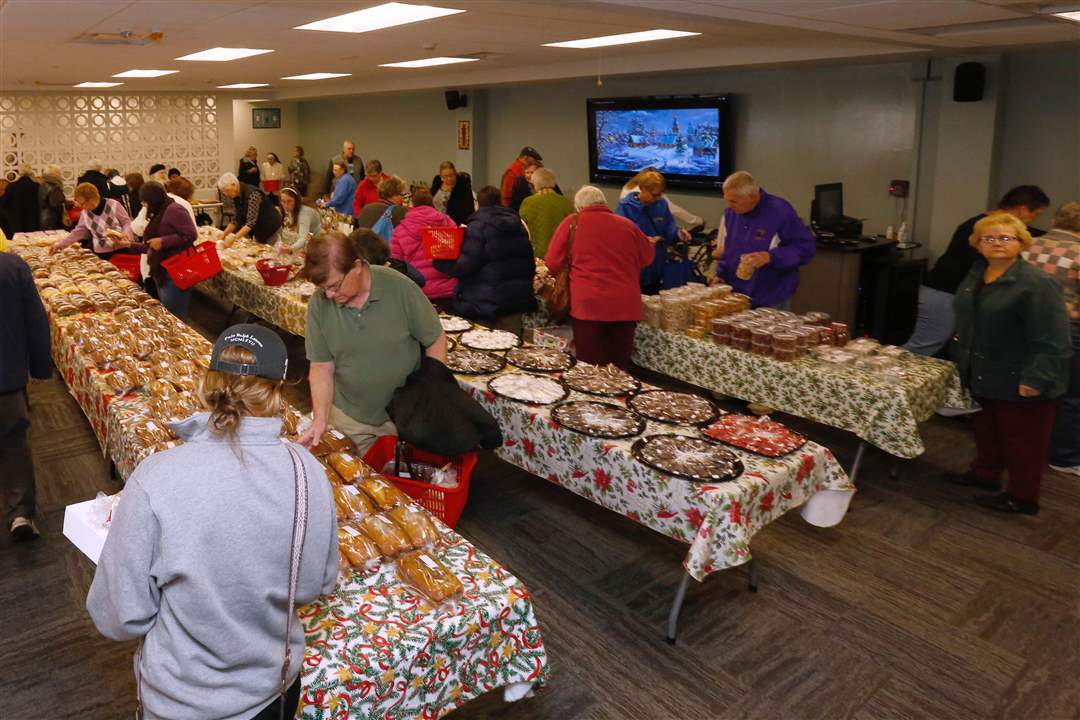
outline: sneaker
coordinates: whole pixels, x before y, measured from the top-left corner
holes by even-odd
[[[1050,464],[1049,467],[1053,470],[1061,473],[1074,475],[1076,476],[1080,476],[1080,466],[1061,466]]]
[[[22,541],[36,538],[40,534],[32,519],[20,516],[15,518],[11,526],[10,531],[15,541]]]
[[[973,403],[973,407],[956,407],[942,406],[936,410],[936,414],[945,417],[955,417],[973,414],[981,411],[983,409],[977,403]]]
[[[979,477],[972,471],[968,471],[964,473],[943,473],[941,478],[944,482],[955,485],[966,487],[976,487],[996,491],[1001,491],[1001,486],[1000,482],[987,481]]]
[[[975,503],[983,507],[1000,512],[1016,514],[1038,515],[1040,505],[1036,502],[1021,500],[1003,492],[995,495],[983,496],[978,496],[974,498]]]

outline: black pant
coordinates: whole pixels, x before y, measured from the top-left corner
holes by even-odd
[[[301,676],[298,676],[296,680],[288,689],[285,696],[285,708],[284,717],[291,720],[295,716],[300,697],[302,687]],[[281,715],[281,698],[277,697],[272,703],[251,719],[253,720],[277,720]]]
[[[7,505],[7,520],[9,524],[17,517],[33,518],[35,514],[35,482],[32,459],[27,440],[27,432],[30,427],[25,388],[10,393],[0,394],[0,490]]]

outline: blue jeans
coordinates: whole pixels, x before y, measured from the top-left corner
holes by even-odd
[[[174,284],[171,278],[166,276],[157,282],[157,293],[159,301],[173,314],[181,320],[186,320],[190,303],[191,289],[181,290]]]
[[[928,356],[935,356],[951,339],[955,329],[955,314],[953,306],[954,295],[921,285],[919,291],[917,321],[913,333],[903,348],[913,353]]]
[[[1051,437],[1050,464],[1063,467],[1080,467],[1080,324],[1074,322],[1071,327],[1071,337],[1073,353],[1070,363],[1070,381],[1066,393],[1058,399],[1057,414]]]

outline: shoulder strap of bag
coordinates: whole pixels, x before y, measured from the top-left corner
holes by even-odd
[[[308,479],[302,462],[297,452],[290,444],[286,446],[292,462],[294,473],[295,498],[292,539],[291,543],[288,598],[288,609],[285,642],[285,650],[280,681],[280,717],[284,719],[286,693],[288,689],[288,675],[291,662],[291,630],[296,619],[295,612],[295,597],[306,534],[308,515]]]
[[[575,216],[568,234],[567,243],[567,263],[568,269],[572,262],[572,251],[577,228],[581,217],[579,212]]]

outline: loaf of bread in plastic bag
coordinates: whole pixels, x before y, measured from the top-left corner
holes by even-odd
[[[456,576],[428,551],[421,550],[400,557],[397,561],[397,572],[402,581],[416,589],[435,604],[441,603],[463,592],[463,586]]]

